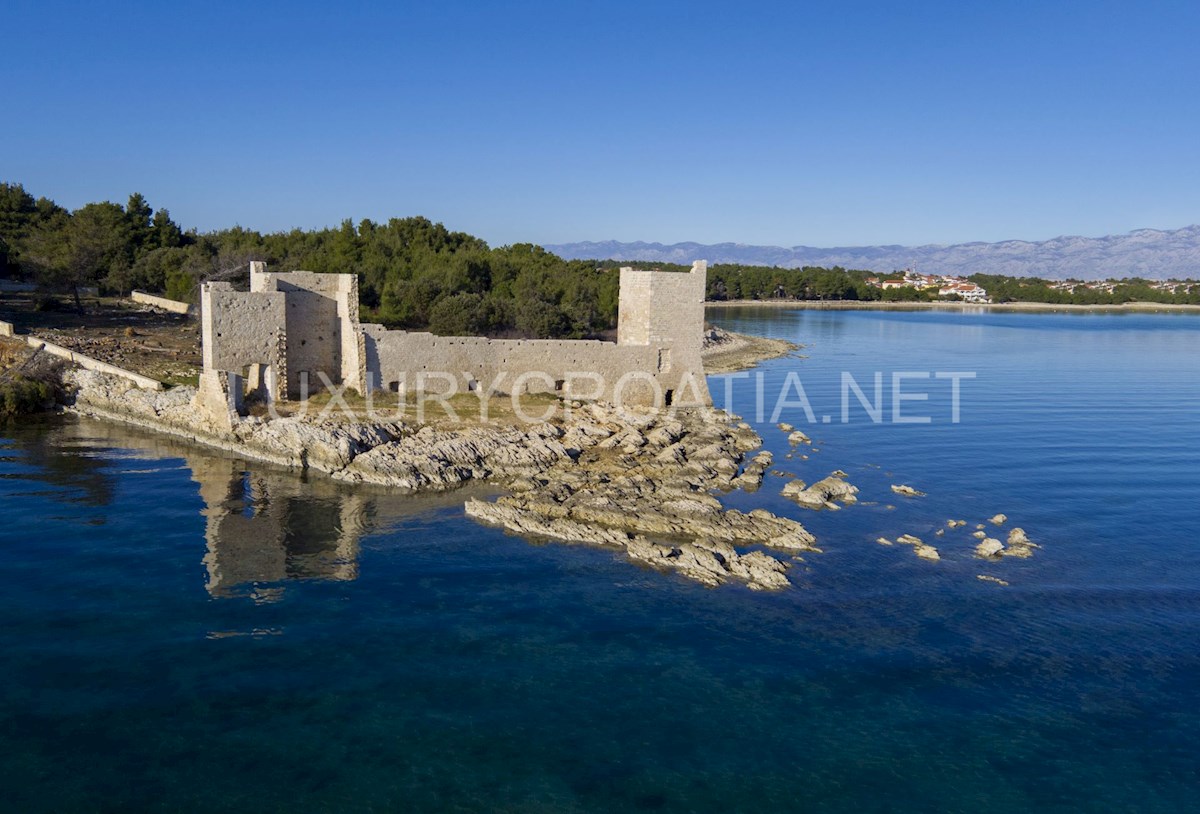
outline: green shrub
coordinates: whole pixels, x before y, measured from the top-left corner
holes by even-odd
[[[31,379],[18,375],[0,383],[0,421],[18,416],[46,410],[53,406],[55,399],[55,389],[50,383]]]

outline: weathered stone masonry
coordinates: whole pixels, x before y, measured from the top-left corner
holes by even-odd
[[[344,386],[363,394],[376,390],[394,391],[524,393],[555,392],[569,398],[620,401],[631,404],[710,404],[701,358],[706,263],[698,260],[687,274],[621,268],[617,342],[560,340],[497,340],[478,337],[441,337],[425,332],[392,331],[375,324],[359,324],[357,278],[353,274],[267,273],[263,263],[252,262],[250,292],[235,291],[230,283],[206,283],[201,290],[203,369],[196,404],[217,416],[235,420],[246,392],[257,391],[269,399],[294,399],[327,385]]]

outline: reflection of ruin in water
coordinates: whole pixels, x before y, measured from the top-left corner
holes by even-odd
[[[204,558],[207,574],[206,587],[213,596],[229,596],[242,586],[299,579],[353,580],[357,575],[358,540],[371,529],[374,504],[370,498],[337,490],[330,484],[312,484],[290,474],[271,472],[263,469],[247,470],[244,464],[231,459],[190,457],[187,461],[205,504],[207,552]],[[268,599],[272,595],[254,591],[255,598]]]
[[[272,601],[282,596],[282,583],[292,580],[354,580],[358,574],[359,540],[368,533],[393,528],[409,518],[449,506],[460,507],[467,496],[485,494],[485,490],[469,488],[438,494],[407,495],[363,485],[349,486],[322,479],[310,480],[290,470],[228,457],[136,429],[85,419],[66,421],[54,431],[54,448],[68,447],[87,451],[87,463],[108,458],[95,452],[116,449],[133,451],[142,459],[182,459],[191,472],[204,504],[206,552],[203,557],[206,590],[214,597],[248,596],[258,601]],[[93,466],[93,477],[104,479],[104,466]]]

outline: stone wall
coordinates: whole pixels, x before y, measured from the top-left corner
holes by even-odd
[[[235,291],[229,283],[207,283],[200,289],[205,373],[220,371],[246,378],[247,391],[266,383],[269,398],[297,398],[320,389],[324,378],[364,394],[377,389],[388,391],[527,393],[552,392],[574,399],[599,399],[637,404],[710,405],[701,357],[706,264],[700,260],[689,273],[621,270],[618,342],[558,340],[496,340],[479,337],[442,337],[423,332],[389,331],[380,325],[359,325],[357,276],[351,274],[267,273],[264,263],[251,263],[250,292]],[[216,379],[201,387],[201,401],[212,400],[211,409],[225,416],[232,407],[240,412],[242,381]]]
[[[327,274],[299,271],[282,274],[265,272],[265,263],[251,263],[251,294],[283,293],[286,300],[285,334],[287,338],[287,391],[292,398],[299,398],[307,382],[308,393],[321,386],[320,373],[334,384],[344,384],[361,392],[365,389],[364,370],[358,315],[358,297],[357,276],[350,274]]]
[[[621,270],[617,342],[561,340],[497,340],[475,337],[441,337],[421,332],[389,331],[378,325],[363,325],[366,373],[371,386],[389,390],[419,387],[427,392],[440,392],[449,386],[444,374],[454,377],[457,392],[483,388],[499,394],[555,392],[565,397],[641,403],[710,404],[701,357],[706,266],[701,260],[687,273]]]
[[[15,335],[15,332],[13,324],[5,321],[0,321],[0,336],[11,337]]]
[[[162,382],[96,359],[55,344],[47,342],[35,336],[29,335],[23,337],[27,345],[35,349],[67,360],[87,370],[118,376],[132,382],[139,388],[151,390],[163,390],[164,386]]]
[[[203,369],[244,373],[252,366],[265,366],[273,368],[275,377],[286,382],[288,356],[287,339],[285,331],[287,301],[284,294],[277,292],[250,293],[235,291],[229,282],[204,283],[201,288],[201,310]],[[281,397],[285,394],[270,393],[271,397]]]
[[[429,393],[482,391],[499,394],[553,392],[575,399],[613,399],[619,385],[622,397],[631,402],[648,403],[654,395],[647,379],[654,379],[662,392],[679,389],[679,375],[670,375],[659,369],[660,348],[649,346],[623,346],[609,342],[560,340],[498,340],[476,337],[443,337],[423,332],[389,331],[378,325],[362,325],[366,351],[366,364],[371,387],[392,391],[419,388]],[[445,376],[454,378],[453,388]]]
[[[182,314],[189,314],[194,311],[194,307],[187,303],[174,300],[140,291],[135,290],[131,292],[131,300],[137,303],[148,305],[173,313]]]

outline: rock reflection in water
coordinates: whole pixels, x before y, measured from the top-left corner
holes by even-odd
[[[259,602],[280,599],[286,582],[297,580],[351,581],[358,577],[360,540],[367,534],[393,530],[411,518],[448,507],[461,507],[464,499],[492,494],[490,488],[470,487],[451,492],[421,495],[397,494],[378,487],[340,484],[320,478],[308,479],[292,471],[213,452],[141,430],[84,419],[64,422],[54,432],[59,445],[76,451],[71,457],[92,462],[96,478],[103,480],[106,466],[128,459],[182,459],[199,488],[205,525],[205,589],[214,597],[248,596]]]

